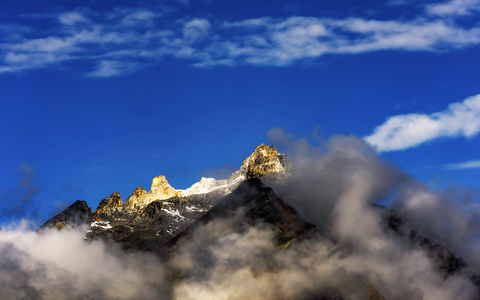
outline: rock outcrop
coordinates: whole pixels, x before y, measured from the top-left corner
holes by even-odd
[[[89,224],[94,221],[94,216],[90,208],[85,201],[77,200],[73,204],[63,211],[52,218],[40,227],[39,230],[41,230],[54,227],[58,229],[69,228],[74,228],[85,224]]]
[[[234,190],[243,180],[253,178],[259,178],[267,174],[276,179],[288,177],[288,166],[286,158],[284,154],[278,152],[274,145],[270,147],[264,144],[260,144],[252,154],[243,161],[240,169],[232,174],[229,179],[219,180],[212,178],[203,177],[200,181],[192,185],[190,188],[183,190],[173,188],[168,182],[164,175],[161,175],[153,178],[151,187],[149,193],[143,187],[139,187],[126,199],[124,209],[129,212],[134,213],[145,208],[154,201],[159,200],[166,200],[175,197],[188,197],[193,195],[209,193],[215,191],[219,193],[227,194]]]
[[[127,199],[124,206],[125,210],[132,213],[145,208],[154,201],[159,200],[166,200],[175,197],[188,197],[192,195],[209,193],[215,191],[221,194],[227,194],[234,190],[243,180],[254,178],[259,178],[265,175],[270,175],[271,178],[276,180],[285,178],[288,174],[288,163],[285,155],[278,152],[275,146],[269,146],[262,144],[257,147],[253,153],[242,162],[240,169],[233,173],[229,179],[221,180],[217,180],[213,178],[208,178],[202,177],[200,181],[194,184],[190,188],[183,190],[174,188],[169,184],[164,175],[161,175],[153,178],[151,188],[149,192],[139,186]]]
[[[113,192],[111,196],[100,201],[99,205],[96,210],[94,214],[97,218],[103,219],[112,217],[117,216],[123,212],[123,202],[118,192]]]
[[[268,175],[287,176],[288,165],[284,154],[279,153],[275,147],[263,144],[255,148],[254,152],[242,162],[240,169],[235,172],[227,179],[219,180],[212,178],[202,177],[200,181],[185,190],[176,189],[170,185],[164,175],[153,177],[151,188],[148,192],[142,187],[137,187],[124,203],[117,192],[102,200],[93,214],[87,206],[82,214],[89,217],[82,217],[82,223],[90,223],[91,228],[86,235],[87,238],[100,238],[108,236],[128,248],[132,248],[152,251],[192,224],[218,203],[224,196],[232,193],[244,180],[255,179]],[[48,224],[61,228],[65,222],[57,218]],[[67,209],[64,213],[69,213]]]
[[[182,196],[182,190],[176,190],[169,184],[164,175],[160,175],[152,179],[152,183],[150,191],[148,192],[142,187],[137,187],[133,192],[127,199],[125,203],[125,209],[132,213],[141,209],[147,207],[147,205],[156,200],[165,200],[174,197]]]
[[[181,190],[177,190],[175,189],[169,184],[164,175],[163,175],[158,176],[153,178],[151,188],[148,194],[148,195],[151,200],[150,202],[154,200],[163,200],[178,196],[180,196],[182,192]]]
[[[145,198],[148,192],[142,187],[137,187],[133,192],[126,200],[124,205],[124,209],[128,211],[132,211],[140,209],[142,200],[143,199]]]
[[[255,150],[248,158],[243,161],[239,172],[247,179],[255,178],[259,178],[265,175],[275,173],[281,174],[285,174],[288,169],[288,165],[286,162],[286,156],[283,154],[278,152],[275,146],[270,147],[264,144],[260,144]]]

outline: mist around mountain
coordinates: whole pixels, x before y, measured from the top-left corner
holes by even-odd
[[[387,299],[391,300],[402,299],[479,299],[480,249],[480,221],[478,207],[469,194],[461,190],[433,191],[395,166],[385,162],[361,140],[352,136],[335,136],[318,147],[303,139],[297,140],[280,130],[270,130],[269,136],[273,143],[287,148],[286,156],[275,154],[276,164],[258,154],[248,157],[238,171],[224,181],[202,179],[194,190],[176,190],[167,184],[165,177],[154,177],[150,191],[137,188],[125,202],[115,193],[101,201],[98,208],[93,213],[86,202],[79,201],[49,221],[37,232],[27,231],[25,224],[1,229],[0,234],[0,293],[2,299]]]

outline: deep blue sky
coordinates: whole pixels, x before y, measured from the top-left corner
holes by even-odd
[[[152,177],[163,173],[175,188],[186,188],[204,176],[213,176],[216,170],[235,170],[259,143],[269,143],[266,134],[269,129],[279,126],[297,137],[310,137],[315,130],[325,139],[334,134],[351,134],[366,139],[385,158],[433,187],[460,186],[480,189],[479,166],[480,97],[479,67],[480,61],[480,1],[453,0],[449,1],[355,1],[218,1],[214,0],[126,1],[24,1],[2,0],[0,4],[0,120],[1,129],[0,224],[26,217],[41,222],[79,198],[85,200],[94,208],[114,191],[119,191],[124,201],[138,185],[149,189]]]

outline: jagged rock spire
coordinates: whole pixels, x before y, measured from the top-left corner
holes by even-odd
[[[96,217],[103,218],[108,218],[115,214],[120,213],[123,211],[123,202],[118,192],[113,192],[111,196],[100,201],[99,205],[96,210],[94,214]]]
[[[164,175],[161,175],[153,178],[151,188],[149,192],[139,186],[127,199],[124,206],[125,210],[132,212],[145,208],[148,204],[156,200],[166,200],[175,197],[186,197],[195,194],[200,194],[222,189],[226,193],[230,192],[238,186],[238,184],[244,180],[252,178],[259,178],[268,174],[277,174],[273,176],[280,178],[287,174],[288,165],[284,154],[278,152],[275,146],[269,146],[262,144],[257,147],[253,153],[242,162],[240,169],[232,174],[229,180],[217,180],[213,178],[206,178],[202,177],[201,181],[194,184],[189,188],[185,190],[175,189],[169,184]]]
[[[130,196],[126,199],[124,207],[126,210],[131,211],[140,208],[139,203],[140,203],[142,198],[143,198],[147,195],[147,191],[142,187],[137,187]]]
[[[152,181],[151,189],[149,193],[149,194],[154,195],[159,199],[161,200],[170,198],[175,196],[179,196],[179,191],[178,191],[171,186],[166,179],[164,175],[159,175],[161,176],[154,177]]]
[[[283,174],[287,171],[288,167],[286,163],[286,156],[283,154],[278,152],[275,146],[270,147],[264,144],[260,144],[250,156],[243,161],[240,169],[240,173],[245,176],[245,179],[258,178],[262,177],[264,175],[272,173],[279,173]]]

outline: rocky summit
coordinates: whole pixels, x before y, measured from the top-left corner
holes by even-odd
[[[259,178],[267,174],[279,176],[286,175],[290,164],[287,163],[285,154],[279,153],[275,147],[275,146],[270,147],[264,144],[262,144],[255,149],[255,151],[248,158],[244,160],[239,171],[246,179],[255,178]]]
[[[75,228],[87,224],[94,222],[95,218],[90,208],[85,201],[77,200],[76,202],[60,213],[46,222],[45,224],[40,227],[40,230],[47,228],[54,227],[60,230],[66,228]]]
[[[136,249],[150,251],[157,251],[168,241],[187,228],[211,209],[225,196],[231,193],[245,180],[269,176],[273,179],[284,178],[288,176],[288,163],[286,157],[273,146],[262,144],[257,147],[253,153],[242,162],[240,169],[233,173],[228,179],[220,180],[202,177],[200,181],[185,190],[176,189],[170,185],[164,175],[154,177],[148,193],[143,187],[137,187],[127,199],[123,202],[118,192],[114,192],[108,197],[101,201],[93,214],[89,209],[73,209],[69,208],[44,224],[41,229],[54,226],[58,228],[77,228],[82,224],[89,226],[85,234],[86,239],[95,239],[99,238],[111,240],[120,243],[125,249]],[[86,203],[82,201],[86,207]]]

